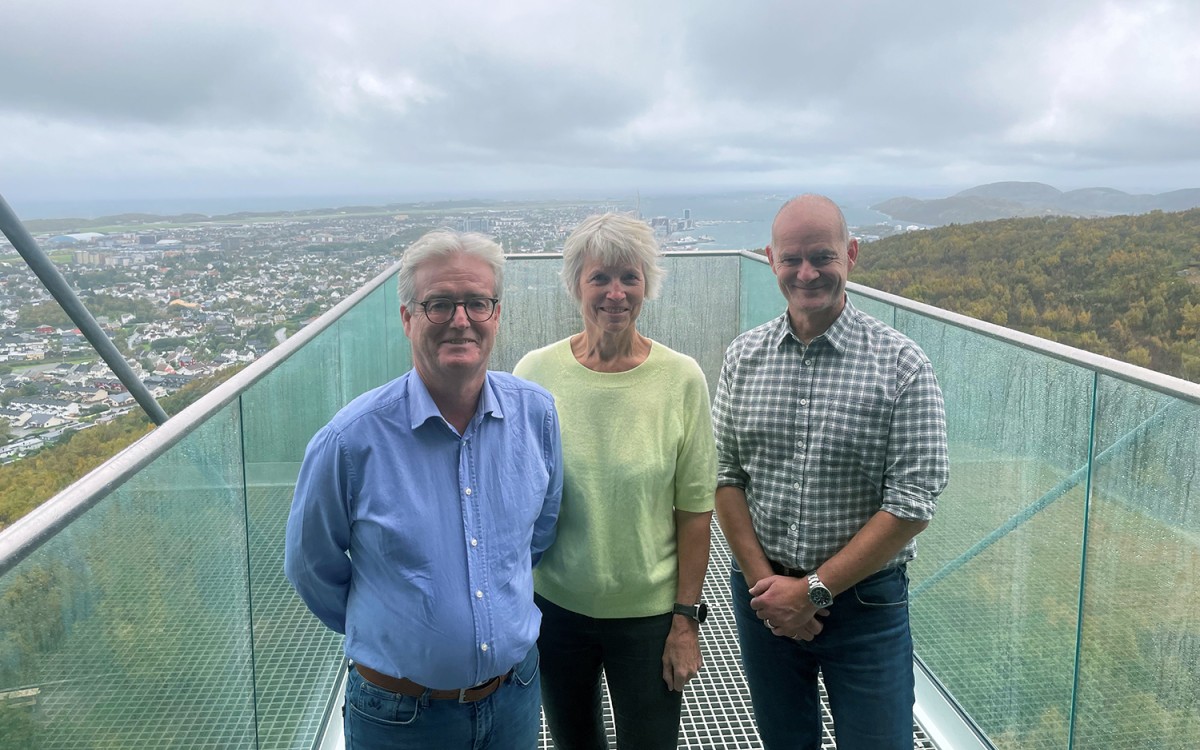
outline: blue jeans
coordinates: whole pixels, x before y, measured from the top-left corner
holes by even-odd
[[[344,716],[344,735],[347,750],[373,750],[385,748],[403,750],[427,750],[432,747],[447,750],[533,750],[537,747],[540,726],[540,699],[537,649],[533,647],[513,672],[493,694],[481,701],[461,704],[454,700],[432,700],[428,696],[410,697],[388,691],[367,681],[353,668],[347,676]]]
[[[878,572],[836,597],[820,634],[810,643],[773,635],[751,609],[747,583],[735,564],[729,577],[743,663],[759,733],[767,750],[820,750],[821,740],[818,670],[823,675],[839,750],[912,750],[914,697],[913,650],[909,622],[906,568],[902,566]]]
[[[541,656],[542,694],[548,728],[557,750],[602,750],[608,747],[601,703],[601,672],[606,676],[614,716],[618,747],[636,750],[674,750],[677,746],[683,693],[669,690],[662,676],[662,657],[672,622],[672,613],[647,617],[599,619],[571,612],[535,594],[535,601],[543,615],[538,645]]]

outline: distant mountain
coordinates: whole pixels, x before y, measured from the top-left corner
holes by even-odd
[[[1064,192],[1042,182],[1009,182],[993,183],[970,188],[947,198],[923,200],[909,197],[896,197],[871,207],[897,220],[933,226],[968,223],[1009,218],[1026,218],[1044,216],[1064,216],[1084,218],[1139,214],[1157,210],[1172,212],[1200,207],[1200,188],[1180,190],[1158,194],[1132,194],[1106,187],[1086,188]]]

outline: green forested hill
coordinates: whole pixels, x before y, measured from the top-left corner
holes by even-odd
[[[892,237],[862,246],[852,280],[868,286],[1190,380],[1200,381],[1200,209],[1177,213],[1156,213],[1095,219],[1048,218],[1014,219],[950,226]]]
[[[137,410],[121,416],[111,423],[68,434],[61,443],[47,447],[32,457],[0,466],[0,531],[4,528],[150,431],[151,423],[141,410]],[[171,416],[179,412],[240,370],[239,366],[196,380],[161,401],[162,408]]]

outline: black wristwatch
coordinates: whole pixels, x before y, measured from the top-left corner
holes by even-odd
[[[692,605],[675,603],[673,609],[673,614],[683,615],[699,623],[705,622],[708,614],[708,606],[702,601]]]

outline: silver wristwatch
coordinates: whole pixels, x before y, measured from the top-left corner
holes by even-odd
[[[813,605],[820,609],[829,608],[832,604],[834,599],[832,593],[821,581],[815,572],[809,575],[807,579],[809,589],[808,596]]]

